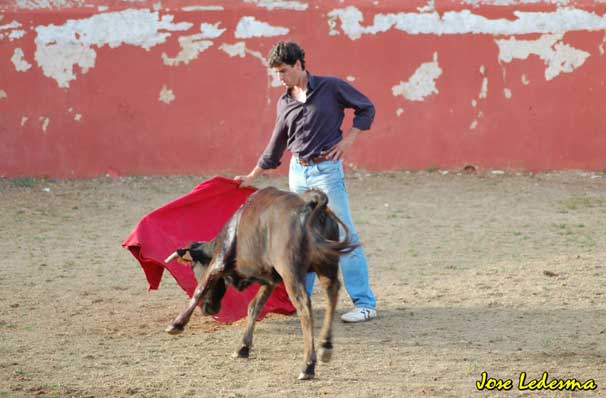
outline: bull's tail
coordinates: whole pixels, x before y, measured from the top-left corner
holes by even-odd
[[[350,236],[348,228],[332,210],[328,208],[328,198],[326,194],[319,190],[313,189],[304,193],[303,196],[306,206],[306,210],[303,214],[308,214],[304,224],[309,236],[314,242],[317,249],[325,256],[333,257],[343,255],[351,252],[357,248],[360,244],[352,242]],[[343,239],[339,241],[339,226],[343,229],[344,233]],[[334,236],[336,240],[330,238]]]

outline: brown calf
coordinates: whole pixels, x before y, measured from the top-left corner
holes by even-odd
[[[167,258],[166,263],[176,258],[181,262],[191,264],[195,271],[203,271],[188,307],[173,322],[165,331],[174,334],[182,332],[196,306],[201,302],[203,313],[210,315],[218,313],[228,283],[241,290],[253,283],[261,284],[258,292],[249,304],[246,330],[241,345],[234,356],[247,359],[252,344],[255,322],[263,306],[278,282],[283,281],[287,292],[298,313],[304,337],[304,367],[299,376],[300,380],[313,378],[315,374],[316,357],[313,333],[312,306],[304,285],[307,272],[315,272],[328,297],[325,315],[320,337],[320,358],[324,363],[330,360],[332,349],[332,326],[340,285],[338,277],[339,256],[350,252],[357,246],[349,241],[347,228],[327,206],[328,197],[320,190],[312,190],[300,195],[271,188],[265,188],[254,193],[226,224],[214,240],[210,242],[198,242],[177,251]],[[344,240],[339,240],[339,224],[345,230]]]

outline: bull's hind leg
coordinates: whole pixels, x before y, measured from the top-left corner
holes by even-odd
[[[249,358],[250,347],[252,346],[253,334],[256,321],[264,305],[274,289],[274,285],[261,285],[257,293],[248,306],[247,324],[241,347],[233,355],[234,358]]]
[[[305,275],[298,277],[291,273],[288,275],[282,275],[285,287],[289,297],[296,309],[300,320],[304,339],[304,366],[302,371],[298,377],[299,380],[307,380],[315,377],[316,355],[314,346],[313,327],[313,317],[310,299],[305,288]]]
[[[319,357],[322,362],[329,362],[331,358],[333,346],[332,343],[332,329],[334,316],[337,303],[340,286],[340,282],[337,275],[331,275],[331,277],[324,275],[318,274],[318,278],[326,292],[327,300],[323,324],[320,335],[320,340]]]

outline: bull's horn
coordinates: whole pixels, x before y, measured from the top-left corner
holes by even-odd
[[[176,251],[173,253],[163,261],[166,263],[168,263],[173,260],[179,257],[178,253]]]

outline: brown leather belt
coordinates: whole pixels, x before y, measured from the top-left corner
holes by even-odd
[[[319,155],[314,157],[313,157],[309,160],[299,159],[301,158],[296,157],[297,162],[301,165],[304,166],[308,166],[312,164],[322,163],[322,162],[330,160],[326,155]]]

